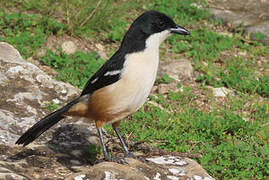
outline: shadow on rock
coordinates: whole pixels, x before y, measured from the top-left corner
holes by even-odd
[[[24,159],[27,163],[30,166],[42,168],[46,168],[50,164],[52,160],[56,161],[74,172],[76,170],[71,167],[77,166],[88,165],[94,165],[97,161],[97,155],[100,154],[101,149],[99,145],[98,137],[96,135],[96,130],[91,126],[82,125],[74,124],[70,124],[66,125],[63,125],[55,130],[56,131],[52,134],[52,138],[44,145],[46,146],[40,145],[30,144],[28,148],[24,148],[19,152],[8,157],[6,160],[12,162],[18,161]]]
[[[94,164],[97,160],[96,156],[100,153],[99,143],[99,139],[96,135],[96,130],[88,128],[90,126],[73,124],[69,124],[60,127],[54,132],[51,140],[47,144],[50,149],[56,153],[61,153],[63,156],[58,157],[58,161],[66,166],[82,165],[87,164]]]

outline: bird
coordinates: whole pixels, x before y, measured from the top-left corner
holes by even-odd
[[[104,125],[111,124],[122,145],[124,151],[125,157],[134,157],[133,153],[129,151],[125,142],[120,133],[119,128],[121,120],[137,111],[145,102],[154,84],[156,78],[159,62],[159,47],[162,42],[172,34],[186,35],[190,35],[189,31],[183,27],[178,25],[167,15],[161,12],[150,10],[140,15],[130,26],[128,30],[124,36],[119,48],[101,67],[88,81],[79,96],[71,101],[61,108],[51,113],[40,120],[25,132],[15,143],[25,146],[32,142],[48,129],[67,116],[73,116],[84,117],[90,121],[94,121],[96,126],[103,152],[105,161],[114,161],[114,158],[109,157],[104,141],[102,129]]]

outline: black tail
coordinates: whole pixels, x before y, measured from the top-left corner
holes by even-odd
[[[16,144],[23,144],[23,146],[26,146],[37,138],[43,133],[55,124],[65,117],[64,114],[66,112],[74,105],[78,103],[80,101],[81,97],[80,97],[76,99],[67,104],[67,105],[56,111],[43,118],[35,124],[22,135],[16,142]]]

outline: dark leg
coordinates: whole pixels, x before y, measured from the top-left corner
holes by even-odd
[[[119,139],[124,149],[125,155],[125,157],[129,157],[131,158],[138,159],[143,162],[147,162],[147,160],[141,157],[136,157],[133,153],[129,152],[125,142],[121,135],[120,136],[120,131],[118,129],[120,122],[120,121],[113,123],[112,126],[117,135],[117,136]]]
[[[128,149],[124,140],[120,134],[119,130],[118,129],[118,128],[113,126],[113,128],[115,131],[117,135],[117,136],[119,139],[124,149],[125,155],[125,156],[129,157],[134,155],[130,155],[132,154],[128,151]]]
[[[103,150],[105,160],[108,161],[110,160],[108,154],[106,147],[104,143],[103,133],[102,132],[102,128],[97,128],[98,133],[100,140]]]

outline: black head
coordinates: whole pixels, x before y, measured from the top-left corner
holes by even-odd
[[[156,11],[147,11],[137,18],[130,27],[123,40],[122,45],[121,44],[122,49],[125,49],[125,52],[134,52],[142,50],[145,48],[145,43],[149,36],[166,31],[170,34],[172,33],[184,35],[188,35],[190,34],[187,30],[182,27],[178,26],[172,19],[163,13]]]
[[[140,28],[143,33],[150,35],[152,34],[161,32],[167,30],[172,32],[170,33],[175,33],[185,35],[189,35],[189,32],[185,29],[181,27],[180,27],[169,17],[163,13],[156,11],[148,11],[144,13],[139,17],[135,20],[131,27],[132,28]]]

